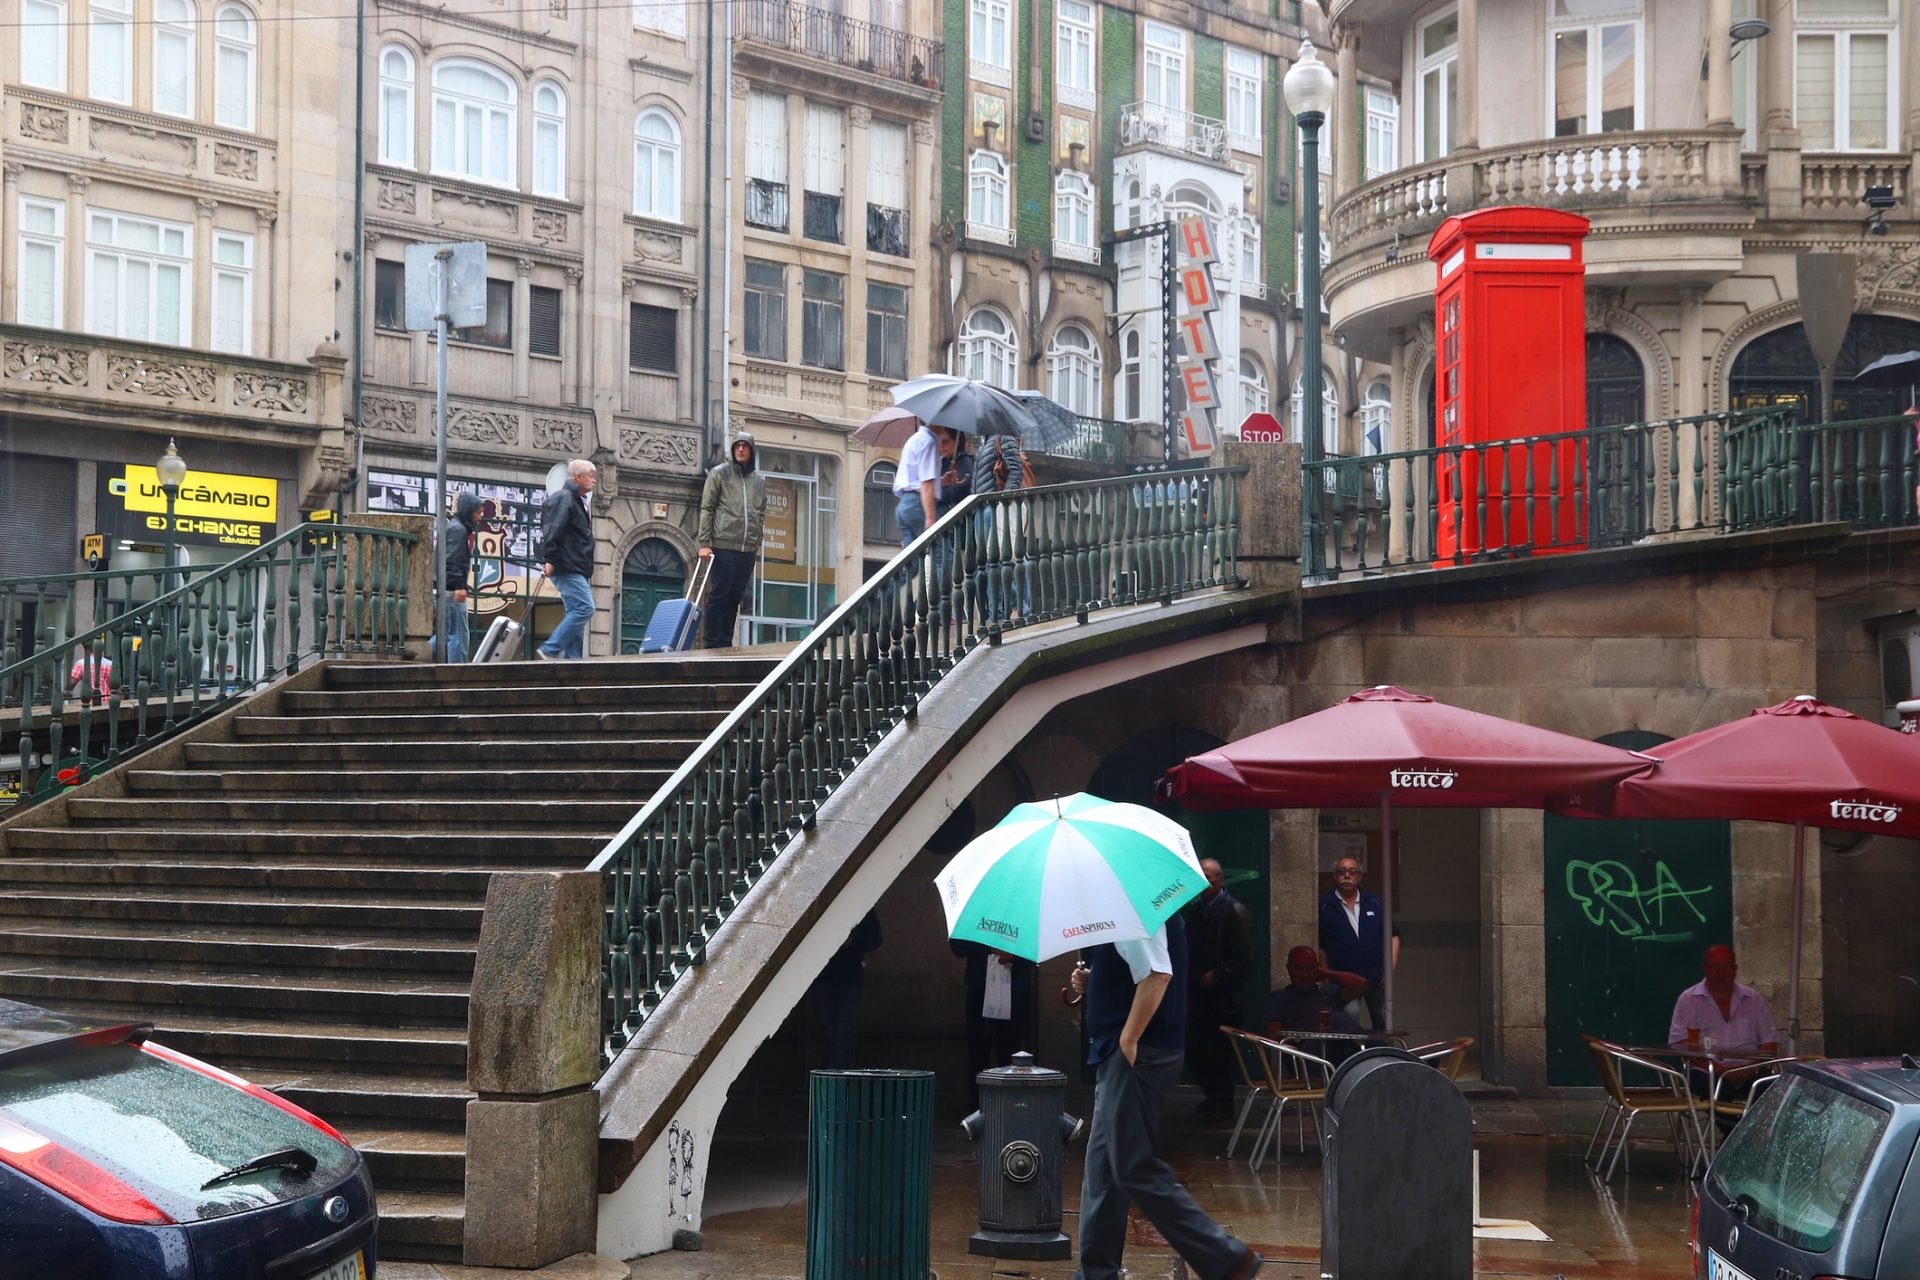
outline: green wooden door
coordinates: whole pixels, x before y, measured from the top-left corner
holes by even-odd
[[[629,554],[623,566],[619,612],[619,653],[640,654],[646,627],[656,606],[663,601],[680,597],[686,589],[684,561],[675,549],[661,539],[647,538],[638,543]]]

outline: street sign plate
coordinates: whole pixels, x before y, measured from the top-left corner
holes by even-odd
[[[405,325],[408,330],[435,330],[440,300],[440,272],[446,270],[448,283],[448,324],[452,329],[484,324],[487,317],[486,245],[483,241],[446,244],[415,244],[405,248]]]
[[[1248,415],[1241,424],[1239,433],[1242,441],[1257,443],[1284,443],[1284,432],[1278,420],[1273,414],[1265,412],[1256,412]]]

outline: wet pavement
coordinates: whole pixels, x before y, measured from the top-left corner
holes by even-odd
[[[1687,1236],[1691,1204],[1671,1150],[1662,1143],[1635,1143],[1632,1169],[1605,1186],[1581,1163],[1598,1104],[1491,1100],[1474,1103],[1476,1149],[1480,1152],[1482,1217],[1530,1221],[1550,1238],[1545,1241],[1475,1239],[1475,1274],[1479,1277],[1564,1277],[1568,1280],[1638,1280],[1643,1277],[1682,1278],[1692,1275]],[[633,1280],[799,1280],[805,1275],[806,1177],[804,1140],[721,1141],[709,1166],[703,1250],[642,1258],[632,1263]],[[1235,1160],[1222,1155],[1230,1127],[1186,1118],[1176,1101],[1163,1150],[1202,1206],[1269,1260],[1263,1278],[1313,1280],[1318,1276],[1321,1168],[1316,1141],[1309,1131],[1302,1154],[1290,1116],[1285,1153],[1256,1172],[1245,1162],[1252,1143],[1243,1135]],[[1069,1280],[1074,1263],[1000,1260],[969,1255],[967,1239],[977,1225],[978,1168],[975,1150],[948,1126],[936,1128],[932,1193],[932,1271],[943,1280]],[[1136,1217],[1126,1254],[1133,1280],[1186,1279],[1187,1272],[1146,1223]],[[1071,1147],[1065,1185],[1066,1235],[1075,1236],[1082,1142]]]

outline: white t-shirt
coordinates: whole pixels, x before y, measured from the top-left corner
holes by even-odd
[[[1128,965],[1136,985],[1145,980],[1150,973],[1161,973],[1172,977],[1172,969],[1166,929],[1164,925],[1147,939],[1114,942],[1113,946],[1118,954]]]
[[[941,479],[944,469],[940,455],[940,442],[930,429],[923,427],[916,431],[902,452],[893,487],[895,494],[917,494],[922,483],[929,480],[934,481],[936,498],[941,494]]]

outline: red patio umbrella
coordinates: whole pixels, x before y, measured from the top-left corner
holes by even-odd
[[[1777,705],[1754,710],[1746,717],[1648,749],[1658,763],[1645,773],[1622,781],[1611,796],[1567,810],[1577,814],[1583,807],[1611,817],[1728,819],[1790,823],[1795,827],[1788,1030],[1790,1046],[1798,1037],[1798,989],[1802,932],[1805,828],[1843,829],[1920,839],[1920,738],[1901,734],[1804,694]]]
[[[1391,853],[1391,806],[1544,808],[1575,804],[1583,797],[1599,805],[1621,780],[1649,767],[1648,758],[1621,749],[1450,705],[1386,684],[1353,694],[1338,704],[1193,757],[1167,771],[1159,787],[1161,796],[1195,810],[1258,808],[1347,808],[1381,806],[1383,849]],[[1391,856],[1383,858],[1382,891],[1386,1010],[1391,1021],[1391,908],[1384,905],[1391,891]]]

